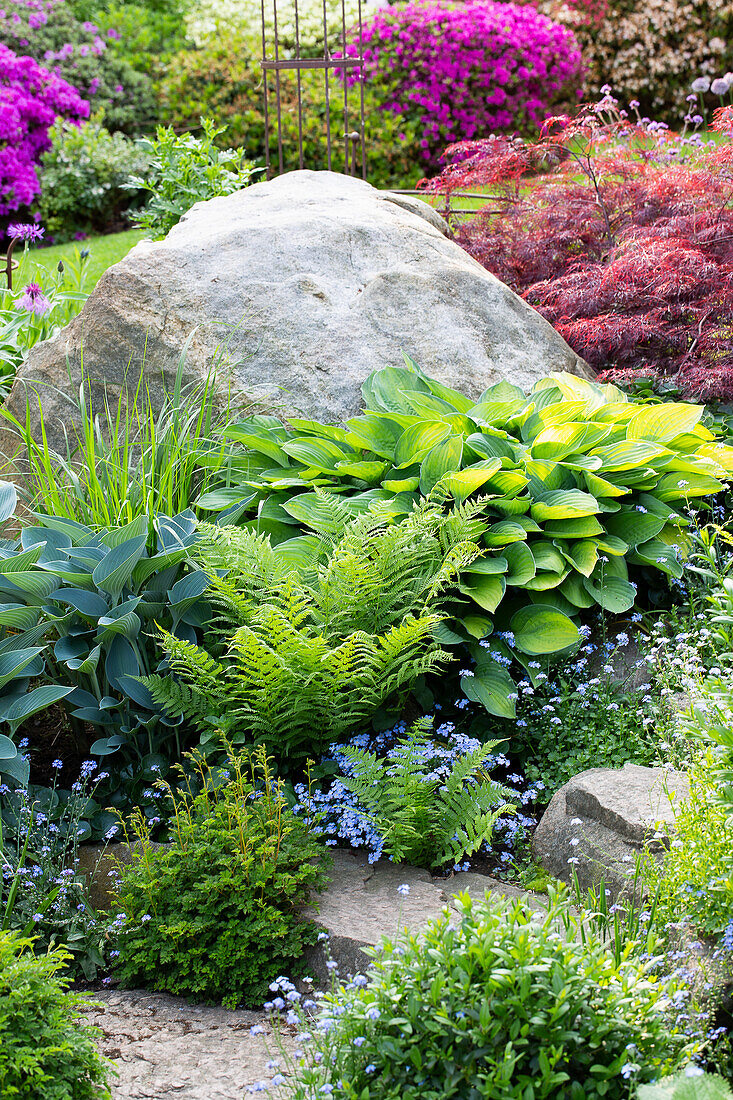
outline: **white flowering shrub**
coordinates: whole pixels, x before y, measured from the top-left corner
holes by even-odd
[[[199,0],[192,7],[187,21],[188,33],[198,46],[206,45],[222,31],[238,33],[255,41],[262,40],[261,5],[250,0]],[[297,35],[301,56],[318,56],[323,54],[324,37],[327,38],[329,49],[335,53],[342,45],[342,0],[326,0],[325,37],[324,32],[324,6],[322,0],[297,0]],[[295,56],[296,38],[296,0],[280,0],[277,6],[278,39],[280,56],[284,58]],[[269,56],[274,54],[274,17],[273,4],[265,2],[265,33]],[[359,0],[345,0],[343,11],[347,31],[358,22]],[[362,3],[362,13],[367,4]]]

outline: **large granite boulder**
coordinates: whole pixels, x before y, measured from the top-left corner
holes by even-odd
[[[590,377],[589,370],[549,323],[447,237],[444,220],[422,200],[380,192],[363,181],[333,173],[301,170],[195,206],[162,242],[141,241],[125,259],[107,271],[79,315],[57,338],[34,349],[10,394],[9,409],[24,415],[27,385],[35,386],[41,396],[52,441],[73,410],[65,396],[78,389],[82,356],[87,379],[107,382],[113,395],[126,377],[136,380],[142,359],[154,395],[163,375],[172,378],[185,340],[194,332],[186,360],[190,377],[203,377],[217,358],[231,366],[234,397],[243,405],[337,421],[360,410],[360,387],[369,372],[386,365],[403,365],[402,352],[409,354],[433,377],[477,397],[485,387],[505,378],[527,389],[549,371],[568,371]]]
[[[676,805],[690,794],[688,779],[684,773],[627,764],[621,769],[603,768],[591,769],[577,775],[554,795],[538,826],[533,839],[533,854],[538,863],[559,879],[571,884],[574,871],[582,888],[604,882],[614,898],[628,892],[632,886],[638,857],[645,851],[657,856],[663,855],[674,827]]]

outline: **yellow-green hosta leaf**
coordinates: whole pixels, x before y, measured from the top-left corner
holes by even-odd
[[[485,575],[489,575],[502,574],[507,572],[509,567],[507,558],[505,552],[500,555],[495,555],[478,558],[460,572],[462,577],[470,574]]]
[[[567,400],[577,402],[581,402],[586,416],[590,417],[593,413],[608,403],[609,399],[608,391],[598,384],[564,372],[551,372],[550,379]]]
[[[498,511],[507,516],[512,516],[518,519],[524,518],[524,514],[528,511],[531,503],[528,497],[498,497],[491,500],[491,509]]]
[[[606,518],[605,523],[608,533],[615,536],[632,548],[657,536],[665,525],[664,517],[656,515],[645,510],[642,505],[638,505],[634,508],[625,508],[615,515]]]
[[[460,470],[463,453],[463,438],[458,436],[452,436],[433,447],[423,459],[420,470],[420,479],[419,483],[421,492],[424,496],[428,496],[436,484],[448,473],[454,473]]]
[[[493,613],[500,603],[506,589],[506,582],[502,576],[496,575],[472,575],[462,574],[459,590],[488,612]]]
[[[516,451],[505,432],[492,430],[487,428],[483,432],[470,434],[465,440],[465,446],[475,453],[478,457],[491,458],[498,457],[507,459],[513,462],[516,460]]]
[[[387,468],[387,462],[367,461],[350,462],[346,461],[336,463],[336,470],[340,476],[354,477],[354,478],[371,483],[379,482]]]
[[[487,616],[475,614],[467,614],[462,617],[460,621],[464,628],[470,635],[478,640],[481,640],[489,635],[493,629],[493,620]]]
[[[598,456],[577,454],[572,454],[561,460],[560,465],[564,468],[575,471],[585,471],[592,472],[600,469],[602,464],[601,460]]]
[[[534,519],[540,521],[581,517],[597,514],[600,510],[596,498],[580,490],[555,490],[545,493],[541,499],[534,502],[531,507],[531,514]]]
[[[471,675],[462,675],[460,683],[463,691],[467,698],[474,702],[481,703],[490,714],[509,719],[515,717],[515,704],[516,688],[514,682],[504,668],[497,662],[486,661]]]
[[[592,452],[602,458],[602,477],[613,471],[634,470],[645,466],[650,459],[671,453],[660,443],[642,440],[626,440],[617,443],[599,447]]]
[[[591,418],[594,422],[610,424],[613,426],[626,426],[636,413],[638,407],[628,401],[628,397],[624,395],[624,401],[614,401],[596,410]]]
[[[630,610],[635,601],[635,589],[627,580],[613,576],[605,576],[596,583],[593,579],[583,578],[583,584],[586,590],[603,609],[615,613],[620,613]]]
[[[720,491],[723,487],[723,483],[717,479],[707,474],[697,474],[689,473],[684,475],[674,474],[666,474],[659,481],[655,488],[654,494],[660,501],[685,500],[710,495]]]
[[[530,480],[521,472],[517,470],[497,469],[496,473],[492,474],[489,480],[489,483],[492,489],[505,496],[514,496],[523,490]]]
[[[714,463],[728,474],[733,474],[733,447],[720,443],[704,443],[696,450],[696,455]]]
[[[553,425],[542,430],[534,439],[531,446],[532,458],[559,461],[568,455],[580,451],[588,433],[588,426],[583,423],[570,422],[565,424]]]
[[[642,406],[629,421],[627,431],[627,439],[660,441],[664,443],[672,441],[676,436],[692,431],[700,421],[704,411],[704,406],[668,402],[662,404]]]
[[[563,555],[552,542],[545,540],[536,540],[529,545],[538,571],[561,572],[565,567],[565,563]]]
[[[527,580],[523,586],[526,590],[543,592],[558,587],[569,574],[571,568],[567,567],[558,572],[553,571],[549,572],[537,572],[535,576],[531,579]]]
[[[388,460],[392,460],[397,440],[402,433],[400,426],[393,422],[368,411],[361,416],[346,421],[346,426],[349,430],[346,441],[353,446],[362,448]]]
[[[566,538],[583,538],[590,537],[604,533],[604,529],[595,516],[586,516],[560,520],[547,521],[542,528],[546,536]]]
[[[512,520],[502,520],[490,527],[485,533],[482,540],[484,545],[490,548],[495,547],[502,547],[511,543],[526,540],[527,532],[521,524]]]
[[[627,543],[621,539],[611,535],[606,535],[596,539],[599,550],[615,557],[623,557],[628,551],[629,547]]]
[[[587,592],[583,584],[582,576],[571,572],[565,579],[557,590],[576,608],[583,609],[593,606],[594,602],[594,598]]]
[[[534,557],[529,546],[525,543],[517,542],[510,545],[505,548],[502,555],[508,564],[507,583],[520,588],[536,575],[536,567]]]
[[[397,493],[405,491],[412,492],[418,488],[419,484],[419,478],[415,476],[400,480],[389,479],[383,482],[383,487],[388,490]]]
[[[683,568],[677,556],[676,548],[657,539],[653,539],[636,547],[631,560],[652,566],[669,575],[678,578],[682,576]]]
[[[443,422],[429,421],[421,421],[409,427],[400,437],[395,447],[394,458],[395,467],[399,469],[422,461],[425,456],[436,446],[448,438],[451,433],[450,427]]]
[[[585,539],[580,541],[572,543],[569,548],[567,555],[571,561],[576,571],[586,577],[590,577],[598,561],[598,544],[593,539]]]
[[[501,426],[505,425],[522,411],[525,405],[525,400],[515,399],[508,400],[482,401],[472,407],[469,411],[470,418],[478,424],[490,426]]]
[[[587,488],[596,498],[605,497],[617,497],[628,495],[630,489],[626,486],[618,485],[594,474],[591,472],[584,472],[582,476]]]
[[[510,627],[515,639],[515,646],[524,653],[531,655],[539,655],[562,651],[577,643],[581,638],[577,627],[569,617],[550,606],[541,604],[533,604],[520,609],[511,619]]]
[[[446,488],[454,497],[460,503],[487,483],[491,478],[493,474],[501,468],[501,460],[497,458],[491,458],[445,476],[443,482]]]

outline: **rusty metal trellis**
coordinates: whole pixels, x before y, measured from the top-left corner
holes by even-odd
[[[283,41],[278,22],[278,0],[261,0],[262,30],[262,59],[266,161],[267,177],[271,178],[275,170],[270,149],[270,76],[274,84],[277,138],[277,170],[282,174],[284,165],[281,73],[295,72],[297,92],[298,165],[301,169],[308,166],[304,161],[303,127],[305,106],[303,100],[302,75],[308,71],[322,72],[325,97],[325,135],[328,170],[333,170],[335,150],[343,144],[343,169],[345,173],[366,178],[366,155],[364,129],[364,68],[362,26],[362,0],[358,0],[358,18],[355,27],[347,26],[345,0],[341,0],[341,18],[335,34],[332,20],[330,26],[327,0],[322,0],[323,55],[316,57],[303,56],[301,48],[301,16],[297,0],[280,0],[281,6],[288,4],[294,13],[294,38],[287,50],[283,48]],[[343,131],[337,134],[333,132],[331,113],[332,95],[342,101]],[[273,15],[272,56],[268,57],[267,11]],[[339,41],[338,57],[332,56],[328,41]],[[329,74],[336,74],[339,69],[342,73],[341,86],[333,84]],[[359,52],[346,57],[347,44],[356,47]],[[357,101],[356,109],[349,103],[355,90]],[[350,84],[348,77],[359,78]]]

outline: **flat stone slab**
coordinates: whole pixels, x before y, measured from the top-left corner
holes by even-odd
[[[114,1063],[118,1076],[112,1087],[113,1100],[242,1100],[248,1087],[260,1082],[269,1084],[276,1070],[267,1067],[267,1063],[278,1056],[278,1047],[265,1013],[194,1005],[181,998],[139,990],[127,991],[114,990],[95,994],[89,999],[101,1002],[101,1007],[88,1009],[88,1022],[101,1028],[103,1036],[99,1043],[100,1051]],[[286,1032],[282,1040],[292,1054],[296,1045],[293,1036]],[[264,1028],[263,1034],[252,1035],[250,1030],[256,1024]]]
[[[310,973],[321,983],[328,982],[327,955],[337,962],[342,976],[363,971],[370,961],[363,948],[378,945],[385,936],[390,937],[405,929],[416,931],[441,914],[446,905],[452,905],[456,895],[465,891],[475,900],[483,900],[486,893],[507,898],[522,897],[533,909],[544,910],[543,896],[529,894],[512,885],[486,875],[462,872],[445,879],[432,878],[427,870],[383,860],[370,865],[366,854],[337,849],[332,852],[334,859],[333,878],[329,887],[320,897],[317,911],[311,909],[310,914],[329,936],[327,951],[320,947],[311,949],[308,956]],[[409,886],[409,892],[403,897],[397,889],[402,885]]]
[[[546,870],[567,883],[572,883],[574,870],[583,889],[602,882],[616,896],[628,890],[634,874],[638,857],[646,850],[660,857],[668,845],[675,821],[675,806],[689,794],[689,784],[685,773],[627,764],[621,769],[599,768],[580,773],[555,794],[543,816],[533,838],[533,855]]]

